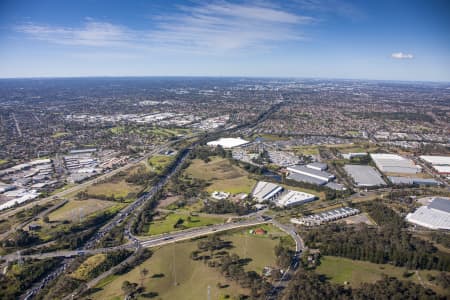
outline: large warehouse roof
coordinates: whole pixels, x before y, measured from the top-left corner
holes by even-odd
[[[231,148],[243,145],[249,143],[249,142],[243,139],[239,138],[220,138],[220,139],[213,141],[208,142],[207,145],[210,146],[221,146],[224,148]]]
[[[433,165],[450,165],[450,156],[427,156],[423,155],[425,156],[420,156],[421,159]]]
[[[383,180],[381,176],[373,167],[364,165],[345,165],[344,168],[347,173],[351,176],[353,180],[356,184],[356,186],[362,187],[366,187],[377,186],[387,184]]]
[[[307,193],[296,191],[292,191],[290,190],[278,199],[277,204],[279,206],[285,207],[297,205],[313,201],[317,198],[315,195]]]
[[[269,200],[273,197],[284,190],[283,189],[282,187],[273,183],[263,181],[259,181],[253,190],[252,195],[260,202],[264,201]]]
[[[413,213],[411,213],[406,216],[406,220],[414,224],[424,227],[432,229],[443,229],[450,230],[450,200],[443,198],[434,198],[427,206],[423,206],[419,208]]]
[[[416,166],[412,160],[408,159],[396,154],[370,154],[371,157],[380,171],[384,172],[393,173],[401,173],[412,174],[416,173],[420,171],[420,167]]]
[[[335,178],[335,176],[334,175],[324,171],[322,171],[305,166],[301,165],[295,165],[287,168],[288,171],[308,176],[322,180],[329,181]]]

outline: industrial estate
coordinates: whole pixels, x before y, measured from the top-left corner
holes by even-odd
[[[30,81],[1,81],[0,150],[0,299],[342,299],[445,299],[449,297],[450,275],[450,91],[445,84],[426,85],[320,80],[284,80],[232,78],[101,79],[67,79],[54,85],[51,79],[40,80],[37,89]],[[303,297],[302,288],[318,292],[316,298]],[[378,297],[369,294],[375,291],[386,293]]]

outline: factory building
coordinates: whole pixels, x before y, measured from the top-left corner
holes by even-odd
[[[396,185],[420,185],[435,186],[440,184],[439,182],[434,179],[428,178],[424,178],[406,177],[388,176],[389,181],[393,184]]]
[[[420,172],[421,170],[420,166],[415,165],[413,161],[396,154],[382,154],[379,153],[375,154],[369,154],[379,170],[384,173],[395,173],[414,174]]]
[[[431,229],[437,230],[439,229],[450,230],[450,199],[437,197],[431,200],[428,205],[423,206],[417,209],[414,213],[410,213],[406,216],[406,220],[411,223],[424,227]]]
[[[334,179],[335,177],[334,175],[317,169],[318,167],[314,166],[314,168],[307,166],[300,165],[296,165],[294,166],[289,167],[286,169],[292,173],[290,174],[294,173],[309,177],[311,177],[319,180],[324,183],[323,184],[328,182]]]
[[[370,166],[364,165],[345,165],[344,168],[345,170],[350,176],[357,187],[367,187],[382,186],[386,184],[377,170]]]
[[[340,219],[349,217],[360,213],[359,209],[347,207],[342,207],[344,208],[340,208],[320,213],[301,218],[297,219],[298,218],[291,218],[291,223],[302,225],[309,226],[319,225],[328,222],[335,221]]]
[[[269,201],[273,201],[284,191],[283,187],[273,183],[263,181],[259,181],[254,188],[252,192],[252,196],[259,202]]]
[[[431,165],[435,171],[441,175],[446,175],[446,176],[450,175],[450,156],[420,156],[420,160],[421,159]]]

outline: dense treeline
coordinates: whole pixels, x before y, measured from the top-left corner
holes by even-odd
[[[107,253],[106,258],[102,263],[98,265],[89,272],[87,280],[95,278],[104,272],[105,272],[116,265],[123,261],[127,258],[132,254],[132,252],[125,250],[118,250],[118,251]]]
[[[307,245],[311,248],[319,248],[323,255],[327,255],[340,256],[358,260],[364,260],[379,264],[386,263],[391,263],[396,266],[405,266],[410,269],[434,269],[446,271],[450,270],[450,254],[438,251],[431,243],[415,237],[408,231],[404,222],[396,213],[378,201],[374,201],[365,205],[373,219],[379,224],[378,228],[369,226],[365,224],[360,224],[356,226],[348,226],[341,223],[335,224],[330,224],[306,231],[304,235]]]
[[[338,299],[367,300],[390,299],[409,299],[413,300],[422,299],[445,299],[445,297],[439,296],[430,289],[426,289],[420,285],[407,281],[401,281],[395,278],[384,277],[383,279],[371,284],[366,283],[357,289],[353,289],[342,286],[329,283],[325,278],[310,271],[305,271],[301,270],[294,277],[286,289],[283,300],[320,300],[325,299],[329,300]]]
[[[25,291],[32,286],[32,284],[36,282],[40,279],[60,262],[60,259],[46,259],[44,260],[26,261],[20,265],[16,264],[11,267],[6,274],[0,273],[0,299],[8,300],[9,299],[18,299],[21,293]]]
[[[250,213],[254,210],[250,204],[245,204],[237,203],[227,200],[218,200],[216,201],[209,201],[205,202],[202,211],[206,213],[215,214],[221,214],[234,213],[238,215],[245,215]]]

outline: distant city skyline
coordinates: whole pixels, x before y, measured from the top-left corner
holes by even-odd
[[[16,0],[0,2],[0,78],[29,77],[165,76],[286,77],[419,81],[450,81],[450,1],[350,1],[346,0],[240,1],[126,1],[86,0],[70,2],[52,0],[32,1]]]

